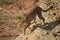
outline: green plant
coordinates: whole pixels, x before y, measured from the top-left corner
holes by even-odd
[[[16,18],[17,19],[21,19],[23,17],[21,15],[17,15]]]

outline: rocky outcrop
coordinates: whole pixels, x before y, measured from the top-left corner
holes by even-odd
[[[59,20],[60,20],[60,0],[57,1],[57,0],[44,0],[43,2],[42,0],[39,0],[39,5],[38,5],[40,8],[42,8],[43,10],[46,10],[49,9],[50,7],[53,6],[53,8],[49,10],[44,12],[44,11],[42,11],[40,10],[40,12],[35,14],[34,13],[32,13],[31,15],[28,16],[29,18],[28,19],[32,19],[32,21],[30,21],[32,24],[30,26],[31,27],[31,30],[28,29],[26,30],[26,34],[24,35],[21,34],[15,40],[60,40],[60,21]],[[40,18],[39,13],[41,14],[42,13],[42,16],[45,19],[45,24],[41,21],[41,18]],[[43,23],[44,25],[41,25]],[[32,14],[34,14],[33,16]],[[34,20],[35,22],[33,22]],[[30,17],[32,17],[30,18]]]

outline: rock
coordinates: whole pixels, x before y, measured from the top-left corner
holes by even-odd
[[[20,34],[20,36],[17,37],[15,40],[56,40],[56,39],[52,33],[48,33],[47,31],[40,28],[38,28],[32,32],[31,34],[28,35],[26,34],[26,35],[22,35]],[[48,34],[47,33],[48,33]]]
[[[40,15],[42,12],[42,16],[45,20],[45,24],[43,25],[40,24],[43,23],[40,19],[38,15],[35,15],[35,18],[37,19],[34,19],[30,22],[32,23],[34,23],[29,26],[33,29],[31,29],[32,31],[33,32],[29,33],[30,32],[29,30],[26,31],[26,34],[24,35],[20,34],[15,40],[60,40],[60,24],[59,26],[60,22],[59,19],[60,21],[60,7],[59,3],[60,5],[59,0],[58,1],[56,0],[43,0],[45,1],[39,0],[38,6],[42,8],[43,10],[47,10],[48,9],[52,6],[53,6],[53,8],[45,12],[44,11],[40,11]],[[31,16],[31,20],[33,18],[32,14]],[[38,14],[37,12],[36,14]],[[29,31],[28,33],[27,31]],[[34,21],[36,22],[33,22]]]

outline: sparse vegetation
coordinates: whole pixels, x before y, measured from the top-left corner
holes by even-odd
[[[4,22],[0,22],[0,25],[7,25],[9,23],[6,21],[2,21]]]
[[[5,5],[5,4],[8,5],[13,4],[12,0],[0,0],[0,6]]]
[[[21,15],[17,15],[16,18],[17,19],[21,19],[23,17]]]

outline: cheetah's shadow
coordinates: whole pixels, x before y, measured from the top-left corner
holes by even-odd
[[[58,19],[55,21],[48,23],[46,23],[43,25],[38,24],[33,26],[33,29],[31,30],[32,32],[38,27],[43,29],[46,30],[50,31],[56,27],[56,26],[60,25],[60,16],[59,19]]]

